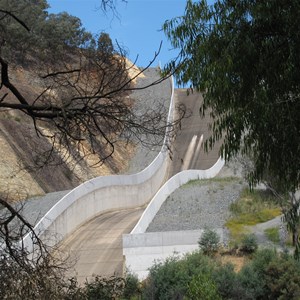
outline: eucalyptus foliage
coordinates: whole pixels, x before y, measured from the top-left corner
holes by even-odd
[[[180,55],[166,66],[165,71],[174,73],[180,85],[190,84],[204,94],[204,101],[199,112],[204,114],[207,108],[212,108],[211,114],[214,118],[213,133],[206,143],[207,148],[212,147],[217,140],[224,138],[221,154],[228,160],[239,152],[253,157],[254,168],[249,177],[250,184],[255,184],[268,176],[275,178],[282,190],[294,192],[299,186],[300,174],[300,71],[300,35],[299,26],[300,4],[299,0],[228,0],[216,1],[212,6],[203,1],[194,1],[188,0],[184,16],[166,22],[163,28],[172,45],[180,50]]]
[[[0,46],[2,58],[9,62],[17,63],[22,62],[29,57],[25,55],[30,54],[37,58],[48,60],[52,59],[57,60],[57,55],[61,54],[63,49],[67,47],[69,48],[79,47],[92,40],[92,35],[83,27],[80,19],[65,12],[54,14],[48,13],[49,6],[46,0],[0,0]]]

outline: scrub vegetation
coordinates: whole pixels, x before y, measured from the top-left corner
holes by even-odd
[[[220,258],[216,257],[206,256],[200,251],[188,255],[181,259],[175,256],[168,258],[164,263],[156,263],[151,269],[148,277],[141,292],[143,299],[211,299],[209,300],[221,299],[299,299],[300,295],[300,274],[299,263],[292,257],[288,255],[278,253],[273,250],[266,249],[255,252],[238,272],[235,271],[232,263],[223,264]]]
[[[230,205],[230,210],[232,217],[226,222],[226,226],[229,230],[233,240],[240,240],[244,234],[248,232],[247,226],[251,226],[268,221],[280,215],[281,215],[281,209],[277,202],[276,198],[266,190],[256,190],[250,191],[247,187],[242,193],[239,199],[235,202]]]

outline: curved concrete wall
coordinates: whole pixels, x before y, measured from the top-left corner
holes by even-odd
[[[97,215],[106,211],[122,209],[141,206],[147,204],[164,182],[166,178],[169,160],[164,144],[161,151],[150,165],[145,169],[137,174],[129,175],[123,175],[101,176],[88,181],[79,186],[71,191],[52,207],[46,214],[37,224],[34,229],[47,244],[53,244],[60,241],[71,233],[81,225]],[[171,81],[171,87],[172,91],[168,119],[169,124],[173,121],[174,105],[174,82],[172,76]],[[31,235],[24,236],[23,242],[28,251],[33,251]],[[55,239],[52,238],[55,233]]]
[[[125,258],[125,263],[127,268],[138,276],[141,281],[146,278],[149,272],[148,270],[156,260],[164,260],[175,253],[182,255],[193,251],[199,248],[198,241],[204,230],[179,231],[161,232],[145,232],[147,228],[153,219],[163,203],[171,193],[184,184],[191,180],[212,178],[217,175],[224,165],[224,161],[220,157],[217,162],[210,169],[204,170],[185,170],[175,175],[163,185],[151,201],[144,212],[139,221],[130,234],[123,234],[123,254]],[[220,241],[223,242],[223,228],[214,229],[220,237]]]
[[[210,168],[206,170],[185,170],[175,175],[166,182],[160,189],[156,194],[147,207],[137,224],[131,232],[131,234],[144,233],[163,203],[169,195],[182,185],[186,183],[191,180],[202,179],[206,179],[211,178],[217,175],[224,165],[224,159],[219,158],[217,162]]]

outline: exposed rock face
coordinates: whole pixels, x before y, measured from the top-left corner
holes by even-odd
[[[32,121],[29,117],[15,110],[0,110],[0,195],[5,198],[13,200],[18,200],[37,195],[41,195],[51,192],[70,189],[91,178],[102,175],[115,174],[123,171],[127,168],[127,164],[134,152],[134,146],[130,144],[121,142],[116,144],[113,156],[107,159],[104,163],[93,166],[97,160],[96,155],[91,155],[85,156],[78,162],[69,154],[67,159],[62,159],[69,150],[62,149],[54,155],[52,163],[46,165],[40,168],[36,168],[34,162],[42,153],[46,153],[52,146],[51,141],[42,136],[38,136]],[[43,86],[38,77],[34,76],[29,70],[21,68],[10,70],[11,81],[15,84],[25,97],[32,101],[42,90]],[[39,128],[43,133],[52,129],[45,127]],[[15,101],[12,96],[10,101]],[[6,91],[2,89],[1,94]],[[135,73],[130,75],[135,77]]]

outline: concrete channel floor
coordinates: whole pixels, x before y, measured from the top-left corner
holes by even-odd
[[[123,272],[122,237],[122,233],[129,233],[133,228],[142,214],[144,209],[145,208],[138,208],[136,209],[132,209],[108,212],[100,215],[94,218],[82,226],[77,230],[68,238],[61,243],[60,250],[65,251],[70,255],[71,260],[75,259],[76,263],[74,267],[70,269],[69,273],[67,275],[71,277],[75,275],[80,284],[84,283],[86,279],[91,279],[93,275],[109,276],[114,275],[122,276]]]
[[[201,94],[196,92],[187,94],[187,89],[176,89],[174,95],[175,105],[178,106],[183,104],[186,108],[187,118],[184,118],[181,122],[181,127],[172,145],[172,162],[169,174],[169,178],[181,171],[189,169],[204,170],[209,168],[215,164],[219,157],[220,142],[217,142],[214,148],[207,153],[204,150],[203,143],[211,134],[208,124],[212,121],[208,113],[203,117],[200,116],[200,107],[203,101],[203,98]]]

